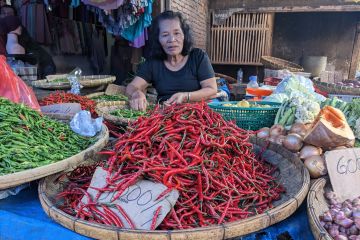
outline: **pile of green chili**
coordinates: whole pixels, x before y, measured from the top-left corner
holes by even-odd
[[[116,95],[109,95],[103,94],[105,95],[98,96],[91,98],[92,100],[99,101],[128,101],[128,97],[124,95],[120,94]]]
[[[12,102],[7,99],[0,97],[0,175],[4,175],[42,166],[62,160],[72,156],[85,149],[97,140],[94,138],[88,138],[80,136],[73,132],[68,125],[40,115],[37,111],[33,110],[22,104],[17,104]]]

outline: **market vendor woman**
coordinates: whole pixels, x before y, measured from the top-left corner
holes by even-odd
[[[192,40],[189,27],[180,13],[169,11],[165,11],[154,20],[152,32],[152,43],[151,58],[146,60],[145,63],[140,66],[134,79],[127,87],[126,92],[130,98],[130,107],[137,110],[145,110],[147,105],[146,97],[144,93],[148,85],[152,84],[158,92],[158,101],[168,105],[178,103],[192,102],[211,99],[210,98],[216,97],[217,87],[214,71],[207,55],[202,49],[192,48]]]

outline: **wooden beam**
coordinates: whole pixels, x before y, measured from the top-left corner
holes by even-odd
[[[243,0],[210,0],[209,3],[209,9],[214,10],[223,10],[236,9],[237,12],[327,12],[360,11],[360,5],[359,1],[355,0],[340,0],[336,1],[332,0],[313,0],[311,1],[305,0]]]
[[[360,23],[358,23],[355,35],[354,45],[353,50],[351,63],[349,73],[349,79],[355,79],[355,75],[360,63]]]

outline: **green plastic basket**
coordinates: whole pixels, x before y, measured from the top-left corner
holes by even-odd
[[[229,102],[212,102],[208,104],[210,108],[217,112],[221,114],[225,120],[235,120],[237,125],[238,126],[243,129],[250,130],[257,130],[264,127],[271,127],[274,123],[277,112],[281,104],[272,102],[260,101],[254,102],[261,105],[269,105],[272,107],[264,108],[257,108],[253,107],[249,108],[239,107],[232,107],[222,106],[225,104],[236,104],[236,101],[231,101]]]

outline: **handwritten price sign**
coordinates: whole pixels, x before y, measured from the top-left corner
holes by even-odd
[[[119,198],[112,202],[110,201],[117,193],[116,191],[112,192],[106,192],[102,193],[97,201],[98,203],[109,204],[109,208],[120,218],[126,228],[131,228],[123,214],[114,206],[113,208],[111,205],[120,205],[134,224],[136,229],[142,229],[149,230],[156,211],[160,205],[161,209],[157,217],[156,226],[160,224],[171,209],[175,204],[179,196],[179,192],[177,190],[173,190],[158,200],[156,200],[159,195],[168,188],[165,185],[145,180],[140,180],[135,184],[127,188]],[[90,185],[87,191],[93,199],[94,199],[98,192],[96,189],[103,188],[106,184],[106,180],[107,172],[100,167],[98,167],[95,172]],[[82,202],[87,204],[87,197],[83,197]],[[104,210],[99,206],[100,211],[104,212]]]
[[[329,151],[325,153],[325,158],[328,171],[332,186],[334,191],[338,196],[341,201],[348,199],[353,199],[360,196],[360,187],[357,185],[360,181],[360,148],[348,148],[350,149],[337,150]]]
[[[61,104],[56,104],[44,106],[41,107],[41,111],[44,113],[62,114],[71,115],[75,115],[76,113],[81,111],[81,105],[77,103],[63,103]]]

